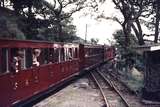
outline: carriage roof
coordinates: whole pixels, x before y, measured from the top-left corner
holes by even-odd
[[[11,47],[16,48],[52,48],[57,47],[55,48],[60,48],[67,45],[69,47],[76,47],[80,44],[70,43],[55,42],[42,41],[32,40],[21,40],[7,39],[0,39],[0,47],[3,48],[13,48]]]

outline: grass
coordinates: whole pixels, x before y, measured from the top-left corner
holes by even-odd
[[[125,83],[128,88],[131,88],[129,89],[135,92],[135,93],[140,94],[141,90],[143,87],[143,78],[144,78],[142,73],[135,68],[132,69],[127,72],[123,71],[119,71],[120,75],[120,77],[121,81]]]

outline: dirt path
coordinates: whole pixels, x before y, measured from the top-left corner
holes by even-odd
[[[102,100],[98,90],[96,89],[91,88],[88,84],[89,83],[88,81],[89,80],[85,78],[85,77],[81,79],[61,90],[55,94],[47,98],[41,102],[33,106],[36,107],[102,107],[103,105],[103,100]]]

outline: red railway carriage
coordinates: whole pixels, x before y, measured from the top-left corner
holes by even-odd
[[[104,60],[107,60],[114,59],[115,55],[115,47],[113,46],[104,46]]]
[[[83,58],[83,62],[81,63],[82,65],[80,66],[84,69],[88,69],[93,67],[93,66],[103,62],[104,60],[104,46],[102,45],[98,45],[84,44],[86,45],[82,45],[81,48],[83,52],[81,52],[81,56],[83,57],[79,58],[82,60]]]
[[[67,80],[75,75],[79,74],[80,71],[88,69],[104,61],[104,56],[106,59],[106,53],[108,57],[112,57],[111,52],[112,49],[108,49],[108,50],[101,45],[88,45],[68,43],[55,43],[45,42],[33,41],[11,40],[6,40],[0,39],[0,96],[0,107],[8,107],[14,105],[42,92],[46,91],[47,89]]]
[[[43,91],[48,89],[49,87],[53,86],[63,80],[63,81],[77,73],[79,70],[79,45],[77,44],[69,44],[55,43],[43,42],[29,41],[7,40],[0,40],[0,96],[0,107],[4,107],[11,106],[19,102],[31,97],[36,94]]]

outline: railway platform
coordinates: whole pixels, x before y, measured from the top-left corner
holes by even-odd
[[[95,82],[89,72],[88,74],[77,80],[76,80],[71,84],[67,86],[61,90],[45,99],[42,101],[34,105],[33,107],[106,107],[106,105],[105,106],[104,98],[103,98],[99,89],[96,85]],[[142,103],[138,96],[131,94],[122,86],[116,81],[114,81],[115,86],[119,92],[121,94],[128,104],[128,106],[123,105],[121,99],[117,95],[115,96],[113,92],[111,94],[111,91],[113,91],[112,87],[106,86],[102,84],[106,84],[99,79],[101,78],[98,78],[100,81],[102,85],[102,89],[106,91],[104,92],[107,100],[108,100],[109,104],[107,107],[159,107],[159,105],[146,105]],[[103,70],[100,71],[103,72],[106,67],[102,67]],[[95,71],[93,73],[97,71],[95,69]],[[95,75],[96,77],[98,76],[96,75]],[[105,77],[105,74],[104,75]]]
[[[89,85],[89,81],[86,76],[76,81],[72,84],[61,90],[55,94],[45,99],[41,102],[40,102],[33,106],[34,107],[102,107],[103,105],[103,100],[102,100],[98,90],[93,88]]]

